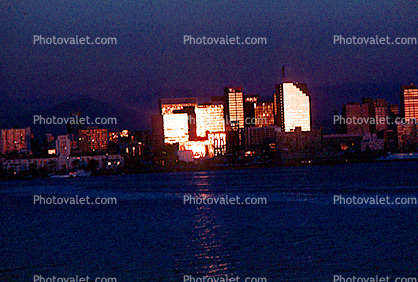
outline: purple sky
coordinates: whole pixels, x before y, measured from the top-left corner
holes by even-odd
[[[3,99],[21,99],[37,105],[44,107],[83,97],[87,97],[134,109],[144,118],[157,111],[158,98],[196,96],[203,102],[215,95],[220,95],[224,86],[231,85],[242,86],[245,93],[271,97],[276,83],[281,82],[281,66],[285,65],[287,79],[307,83],[311,91],[314,119],[332,123],[330,116],[334,110],[341,110],[341,104],[360,100],[361,97],[384,98],[398,103],[400,84],[418,83],[418,45],[377,45],[333,45],[333,35],[362,36],[418,37],[418,4],[417,0],[403,1],[279,1],[140,1],[125,0],[113,1],[79,1],[75,0],[57,1],[34,0],[30,1],[2,1],[1,6],[0,54],[2,59],[1,74],[1,95]],[[232,36],[267,37],[268,45],[247,46],[183,45],[183,35],[220,37],[226,35]],[[68,37],[77,35],[95,37],[116,37],[119,44],[106,46],[32,45],[33,35]]]

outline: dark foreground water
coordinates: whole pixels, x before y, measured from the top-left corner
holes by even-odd
[[[395,277],[418,276],[418,209],[418,205],[390,206],[373,206],[333,205],[333,195],[369,195],[418,197],[418,162],[389,163],[299,167],[116,176],[25,181],[0,181],[0,281],[33,281],[34,275],[65,277],[83,276],[96,277],[115,277],[120,281],[183,281],[183,274],[196,277],[226,275],[243,277],[265,277],[269,281],[332,281],[334,275],[351,276],[386,276]],[[117,197],[118,205],[70,206],[33,205],[33,195],[66,196]],[[269,202],[265,205],[183,205],[183,195],[191,194],[206,197],[224,195],[246,197],[265,197]]]

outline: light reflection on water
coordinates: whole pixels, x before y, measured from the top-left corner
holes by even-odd
[[[219,214],[219,210],[210,205],[191,205],[195,209],[193,218],[194,226],[192,230],[192,247],[194,252],[194,256],[196,260],[196,274],[201,276],[214,277],[228,274],[228,267],[229,265],[227,252],[225,251],[224,238],[229,235],[226,229],[226,225]],[[209,177],[206,173],[200,173],[194,177],[197,193],[193,196],[203,198],[212,198],[217,196],[210,190],[208,181]]]
[[[268,277],[268,281],[327,281],[336,273],[352,276],[363,274],[368,276],[398,274],[414,276],[416,272],[416,229],[417,208],[410,206],[395,207],[385,206],[339,206],[332,203],[333,193],[362,195],[389,194],[417,196],[417,181],[418,163],[404,163],[347,165],[343,167],[323,166],[246,170],[97,177],[74,179],[0,182],[0,236],[5,244],[0,253],[0,281],[27,281],[35,274],[70,276],[76,274],[117,276],[118,281],[182,281],[183,275],[206,276],[210,277],[229,275]],[[32,204],[32,194],[100,197],[109,196],[118,198],[118,206],[45,206]],[[267,205],[240,206],[183,204],[184,195],[203,198],[224,196],[265,197],[269,200]]]

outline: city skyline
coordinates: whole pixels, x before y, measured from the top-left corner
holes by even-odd
[[[295,146],[293,138],[303,138],[315,145],[316,150],[323,150],[318,140],[319,136],[326,136],[322,131],[312,127],[310,97],[307,84],[286,82],[275,86],[276,90],[270,101],[263,99],[258,96],[244,95],[243,87],[224,87],[224,96],[212,96],[210,103],[200,103],[196,97],[159,99],[160,115],[151,116],[155,123],[151,132],[151,139],[142,139],[138,144],[133,143],[126,147],[126,154],[142,156],[143,146],[149,146],[152,151],[163,150],[165,145],[176,145],[180,160],[189,160],[221,156],[244,148],[248,150],[256,146],[264,146],[265,141],[269,140],[271,149],[284,150],[279,146]],[[368,148],[372,150],[414,150],[418,139],[416,125],[412,121],[416,120],[418,97],[417,85],[402,85],[400,94],[401,106],[389,103],[382,99],[363,98],[362,103],[352,102],[342,105],[342,114],[339,118],[339,124],[336,128],[339,138],[348,138],[356,136],[363,139],[361,146],[362,151]],[[106,129],[79,124],[67,124],[67,135],[58,135],[56,147],[48,147],[48,155],[72,155],[73,150],[76,154],[93,152],[102,153],[109,151],[109,141],[118,144],[118,138],[129,140],[132,131],[127,129],[117,132],[110,132]],[[17,151],[19,153],[31,154],[31,138],[34,134],[29,127],[25,129],[2,129],[0,147],[4,155]],[[51,133],[44,137],[50,142],[55,139]],[[76,112],[71,115],[82,120],[82,113]],[[385,123],[363,122],[371,119],[375,121],[383,119]],[[133,134],[148,135],[147,131],[140,131]],[[347,123],[348,120],[361,120],[362,122]],[[394,123],[401,117],[405,123]],[[300,150],[301,143],[291,150]],[[270,141],[276,139],[274,147]],[[338,125],[336,121],[334,115],[334,125]]]
[[[417,273],[416,244],[418,145],[418,0],[338,1],[267,0],[259,1],[149,0],[55,1],[0,1],[0,211],[2,244],[0,281],[181,281],[185,282],[220,281],[388,281],[413,280]]]

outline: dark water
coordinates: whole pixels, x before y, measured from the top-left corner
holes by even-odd
[[[197,277],[226,275],[244,277],[265,277],[270,281],[332,281],[333,275],[352,276],[418,276],[417,239],[418,206],[352,206],[334,205],[332,199],[334,194],[353,195],[418,196],[418,162],[398,162],[392,163],[257,169],[80,178],[0,182],[0,216],[1,222],[0,281],[32,281],[34,275],[65,277],[72,276],[115,277],[120,281],[183,281],[183,274]],[[59,206],[33,205],[33,194],[67,196],[116,197],[119,204],[102,206]],[[190,193],[203,196],[227,195],[245,197],[266,197],[268,205],[183,205],[183,195]]]

